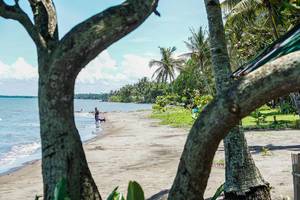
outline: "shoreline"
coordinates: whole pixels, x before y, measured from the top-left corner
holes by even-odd
[[[5,175],[13,173],[19,170],[23,170],[21,169],[27,166],[27,165],[31,165],[36,163],[37,162],[41,161],[41,158],[37,158],[30,159],[32,155],[33,156],[37,151],[40,151],[41,147],[40,147],[32,154],[27,156],[29,157],[30,160],[24,162],[20,164],[20,166],[13,167],[8,169],[5,171],[0,173],[0,178]],[[92,141],[96,138],[100,136],[104,131],[104,129],[101,125],[101,130],[98,131],[93,134],[94,135],[93,137],[88,139],[84,141],[82,141],[83,146],[84,145]],[[103,112],[104,114],[109,113],[107,112]],[[84,114],[86,114],[85,112]]]
[[[92,175],[104,200],[117,185],[122,193],[126,193],[128,180],[135,180],[140,183],[144,190],[147,198],[159,192],[170,188],[176,173],[179,160],[186,138],[188,132],[187,129],[175,128],[158,124],[160,120],[149,119],[150,111],[138,111],[134,112],[110,112],[106,114],[107,122],[103,124],[101,133],[95,137],[88,140],[83,145]],[[278,134],[278,131],[247,132],[246,135],[253,157],[264,178],[276,189],[271,189],[272,199],[280,199],[280,195],[292,197],[292,184],[290,152],[300,152],[300,146],[296,142],[300,135],[300,131],[288,131],[279,131],[285,134]],[[43,190],[40,165],[42,161],[38,160],[30,163],[13,172],[0,176],[0,199],[25,199],[32,200],[36,194],[41,195]],[[211,196],[215,191],[224,181],[224,165],[221,163],[224,158],[224,150],[221,144],[216,153],[212,170],[205,195],[206,198]],[[268,156],[262,156],[259,149],[268,145],[272,155]]]
[[[19,170],[21,170],[28,165],[31,165],[41,160],[41,158],[36,159],[36,158],[29,160],[22,163],[18,166],[10,168],[5,171],[0,173],[0,177],[9,174],[13,173]],[[107,122],[102,124],[100,128],[102,129],[97,132],[95,132],[93,137],[88,139],[84,141],[82,141],[83,146],[84,145],[95,140],[101,139],[102,135],[104,134],[105,128],[104,128]],[[115,113],[115,114],[120,113],[125,113],[138,112],[151,111],[146,109],[145,110],[129,111],[114,111],[106,112],[108,111],[102,112],[100,113],[104,114]],[[93,115],[93,113],[89,112],[74,112],[78,114],[89,114]],[[29,155],[29,157],[33,155],[37,152],[35,152],[31,155]],[[40,150],[40,148],[36,150]]]

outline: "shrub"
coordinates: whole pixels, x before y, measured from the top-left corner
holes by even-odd
[[[142,188],[138,183],[134,181],[130,181],[128,185],[127,195],[126,200],[145,200],[144,193]],[[118,187],[116,187],[112,192],[107,199],[108,200],[125,200],[125,199],[122,193],[118,192]]]
[[[213,98],[211,95],[207,95],[199,96],[201,95],[196,95],[193,99],[193,101],[194,105],[198,107],[199,109],[203,109],[205,105],[206,106],[209,102],[211,102]]]

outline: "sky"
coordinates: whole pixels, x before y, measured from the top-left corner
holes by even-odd
[[[87,65],[80,73],[76,80],[75,93],[99,93],[117,89],[127,84],[133,83],[145,76],[151,78],[152,74],[155,69],[150,69],[148,64],[151,59],[160,59],[159,47],[170,47],[175,46],[177,49],[176,54],[178,55],[187,51],[184,42],[188,40],[191,28],[197,29],[201,26],[207,28],[207,20],[203,1],[199,0],[160,0],[158,10],[162,17],[152,14],[140,27],[105,50]],[[14,21],[5,19],[0,17],[0,95],[37,95],[38,82],[37,61],[36,47],[22,26]],[[91,0],[87,1],[77,0],[54,0],[57,10],[60,38],[68,32],[72,27],[93,15],[111,6],[124,2],[119,0]],[[26,0],[20,0],[21,6],[28,14],[32,19],[32,14]],[[5,0],[9,4],[13,4],[11,0]]]

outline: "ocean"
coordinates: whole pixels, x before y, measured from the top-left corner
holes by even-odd
[[[12,169],[22,166],[24,163],[41,158],[41,149],[39,133],[38,102],[37,98],[0,98],[0,174],[4,173]],[[134,111],[144,109],[151,109],[152,105],[148,104],[120,103],[101,102],[98,100],[76,100],[74,101],[75,119],[76,125],[81,136],[82,141],[85,141],[94,137],[102,129],[96,128],[93,114],[89,114],[96,106],[102,112],[122,111],[123,112]],[[82,112],[75,112],[80,111]]]

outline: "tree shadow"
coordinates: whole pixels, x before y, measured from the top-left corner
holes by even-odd
[[[248,146],[250,151],[251,151],[251,153],[257,154],[261,152],[262,152],[263,147],[264,148],[266,148],[271,151],[282,150],[296,151],[300,151],[300,145],[277,145],[269,144],[264,146],[260,145]]]

